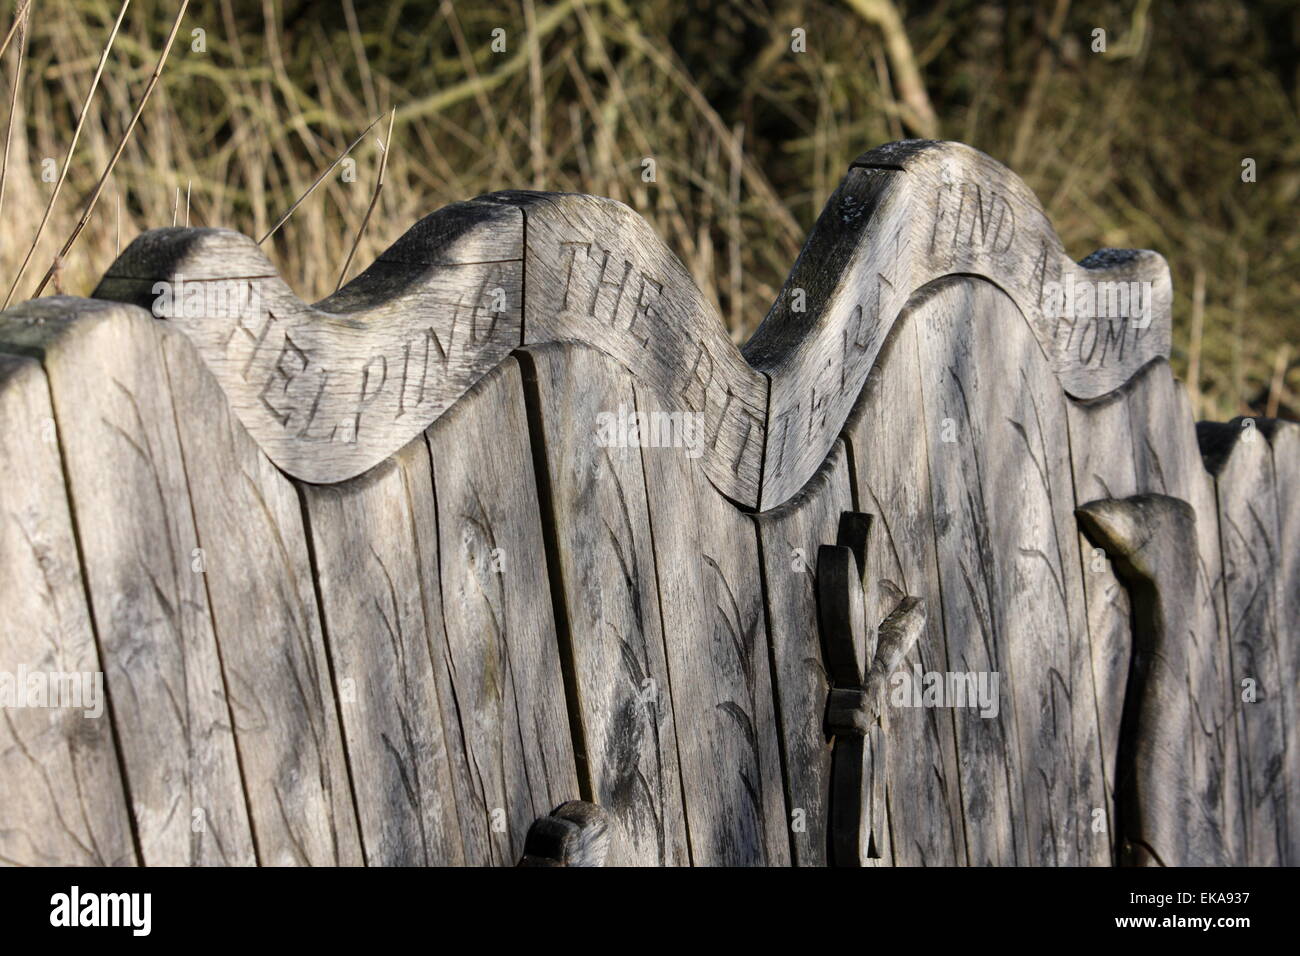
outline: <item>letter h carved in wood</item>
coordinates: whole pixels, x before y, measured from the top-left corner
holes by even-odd
[[[829,858],[835,866],[860,866],[879,855],[885,823],[884,772],[884,734],[881,719],[881,699],[889,677],[916,642],[926,622],[922,599],[906,595],[875,630],[867,626],[863,581],[872,515],[856,512],[842,512],[835,544],[819,546],[816,570],[821,644],[831,683],[824,726],[834,740],[830,791]]]

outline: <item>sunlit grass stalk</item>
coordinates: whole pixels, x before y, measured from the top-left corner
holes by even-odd
[[[342,268],[335,288],[336,292],[342,285],[359,244],[376,206],[384,184],[389,155],[391,151],[394,124],[396,112],[394,108],[390,113],[390,121],[385,143],[381,143],[382,151],[375,188],[364,216]]]
[[[258,245],[262,245],[291,217],[293,213],[350,153],[374,127],[383,116],[375,118],[371,123],[317,178],[308,188],[275,223],[267,233],[258,240]]]
[[[106,183],[123,152],[158,82],[187,9],[189,0],[182,1],[155,68],[141,97],[140,101],[111,158],[90,196],[80,219],[66,240],[57,256],[36,290],[35,295],[39,295],[51,277],[58,264],[64,259],[88,222]]]
[[[76,145],[89,113],[89,109],[103,73],[110,52],[131,0],[124,0],[123,4],[100,58],[89,90],[86,97],[70,142],[58,177],[30,247],[9,289],[1,308],[8,308],[35,251],[67,176]]]

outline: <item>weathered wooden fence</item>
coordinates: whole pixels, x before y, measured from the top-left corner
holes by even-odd
[[[995,161],[956,143],[901,142],[864,154],[834,193],[762,328],[739,351],[682,265],[627,206],[590,196],[505,192],[449,207],[421,220],[355,281],[316,305],[301,303],[249,238],[217,229],[158,229],[135,240],[88,299],[41,298],[0,315],[0,861],[24,864],[497,864],[601,861],[644,864],[1279,864],[1300,862],[1296,623],[1300,620],[1300,425],[1259,420],[1197,426],[1168,366],[1170,281],[1160,255],[1111,249],[1071,262],[1028,188]]]

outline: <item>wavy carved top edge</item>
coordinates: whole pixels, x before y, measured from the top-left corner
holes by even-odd
[[[1019,306],[1067,394],[1086,400],[1111,393],[1151,360],[1169,354],[1171,286],[1164,257],[1146,250],[1103,250],[1078,263],[1070,260],[1035,196],[1009,169],[973,148],[950,142],[904,141],[870,150],[855,161],[820,216],[772,308],[749,342],[739,349],[687,270],[642,217],[620,202],[585,195],[504,191],[446,207],[419,221],[352,282],[314,305],[299,300],[252,239],[230,230],[170,228],[144,232],[114,261],[93,296],[140,306],[181,328],[214,374],[239,419],[273,462],[288,474],[315,484],[342,481],[370,469],[417,435],[514,349],[525,344],[574,340],[607,352],[686,411],[702,415],[706,447],[700,464],[718,491],[743,506],[767,510],[788,500],[815,474],[837,437],[892,326],[917,290],[946,275],[973,275],[998,285]],[[1116,294],[1124,294],[1127,311],[1115,314]]]

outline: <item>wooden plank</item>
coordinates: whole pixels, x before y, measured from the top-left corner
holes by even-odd
[[[1279,621],[1282,627],[1282,639],[1279,644],[1281,669],[1278,682],[1282,690],[1285,726],[1288,730],[1283,773],[1289,785],[1287,863],[1292,866],[1300,864],[1300,789],[1300,777],[1300,652],[1294,639],[1294,629],[1300,620],[1300,549],[1294,545],[1300,541],[1300,423],[1272,419],[1259,425],[1269,442],[1273,461],[1273,485],[1277,505],[1279,549],[1275,577]]]
[[[521,378],[517,363],[511,358],[483,379],[427,432],[436,496],[441,599],[446,635],[446,660],[463,738],[466,793],[458,794],[460,813],[486,825],[493,861],[510,866],[520,858],[529,826],[561,803],[580,797],[558,648]]]
[[[824,727],[825,707],[830,686],[819,638],[816,567],[819,546],[835,542],[841,513],[853,508],[846,455],[842,444],[836,443],[826,463],[803,490],[780,507],[755,515],[761,558],[765,606],[778,705],[786,799],[791,815],[791,849],[796,866],[823,866],[827,864],[829,799],[832,747]]]
[[[748,361],[771,378],[767,446],[764,457],[762,507],[774,507],[801,487],[826,454],[899,314],[915,293],[937,278],[952,275],[979,275],[1006,292],[1025,318],[1061,388],[1077,398],[1100,397],[1122,384],[1148,360],[1169,354],[1171,285],[1165,260],[1151,251],[1103,250],[1077,264],[1069,259],[1032,191],[1014,173],[984,154],[962,144],[914,140],[881,146],[859,157],[825,207],[771,311],[742,351]]]
[[[1245,828],[1246,802],[1237,723],[1238,693],[1232,676],[1217,498],[1213,478],[1207,473],[1200,455],[1189,398],[1165,361],[1158,361],[1136,377],[1127,391],[1138,493],[1165,494],[1189,502],[1196,515],[1198,606],[1189,640],[1194,644],[1187,656],[1186,692],[1191,700],[1193,719],[1188,785],[1197,798],[1194,817],[1199,825],[1188,832],[1197,848],[1196,858],[1207,862],[1246,864]]]
[[[142,234],[118,257],[94,292],[95,297],[140,305],[184,331],[215,375],[235,413],[270,459],[289,474],[311,482],[333,482],[356,476],[407,444],[521,342],[524,222],[519,211],[497,203],[469,202],[451,205],[419,221],[363,273],[333,295],[311,306],[298,299],[253,239],[225,229],[155,229]]]
[[[732,343],[714,305],[699,290],[687,269],[640,216],[622,203],[591,196],[548,193],[500,193],[493,198],[520,203],[525,212],[527,241],[525,341],[530,344],[556,340],[583,341],[618,359],[641,380],[659,387],[669,410],[702,414],[706,440],[699,464],[721,493],[750,507],[757,504],[765,432],[768,386],[766,378],[747,364]]]
[[[1000,692],[996,719],[981,718],[979,707],[955,709],[970,862],[1017,862],[1035,866],[1107,862],[1110,842],[1091,831],[1094,810],[1106,806],[1069,463],[1064,394],[1040,347],[1010,299],[989,284],[964,278],[934,283],[925,302],[915,305],[942,596],[950,667],[991,683],[996,672]]]
[[[0,539],[0,598],[4,621],[0,634],[0,771],[4,797],[0,802],[0,864],[30,866],[115,866],[136,864],[129,814],[115,750],[111,714],[104,696],[103,675],[86,598],[63,480],[56,427],[44,372],[33,359],[0,354],[0,486],[4,491]],[[57,689],[59,697],[28,698],[27,677],[35,674],[39,686]]]
[[[366,861],[372,865],[445,865],[463,862],[462,841],[425,614],[420,554],[411,505],[411,499],[433,493],[426,449],[418,440],[362,477],[334,485],[300,485],[308,519],[325,629],[331,652]]]
[[[676,409],[703,414],[708,440],[701,466],[722,494],[746,507],[774,508],[798,492],[823,462],[896,318],[914,292],[944,275],[978,275],[1004,289],[1026,318],[1064,390],[1080,398],[1097,398],[1124,383],[1143,363],[1170,351],[1169,272],[1161,256],[1146,250],[1104,250],[1072,263],[1031,190],[1009,170],[977,150],[955,143],[907,140],[859,156],[823,212],[766,319],[741,354],[730,340],[715,307],[645,220],[620,202],[582,195],[507,190],[448,207],[422,220],[349,285],[313,306],[299,301],[251,239],[224,229],[159,229],[140,236],[112,266],[94,295],[149,307],[190,334],[250,432],[277,466],[304,480],[323,482],[354,478],[411,439],[517,345],[579,340],[614,356]],[[1076,286],[1087,307],[1074,311]]]
[[[1132,662],[1116,771],[1116,825],[1120,862],[1128,865],[1179,866],[1205,861],[1194,832],[1202,827],[1196,811],[1197,795],[1189,785],[1190,752],[1193,746],[1191,700],[1186,690],[1188,639],[1197,610],[1195,514],[1187,502],[1161,495],[1141,495],[1120,499],[1109,498],[1083,504],[1076,513],[1089,538],[1107,551],[1131,592],[1134,609]]]
[[[10,311],[0,336],[5,348],[40,356],[48,378],[89,593],[143,861],[146,865],[253,864],[255,856],[204,579],[195,562],[199,548],[157,329],[148,314],[121,305],[50,297]]]
[[[842,513],[836,544],[818,548],[817,583],[819,629],[831,687],[826,708],[825,729],[833,738],[829,803],[829,861],[836,866],[876,866],[893,861],[890,820],[886,808],[886,740],[881,720],[885,687],[924,629],[925,616],[922,599],[905,596],[878,626],[868,626],[861,567],[867,552],[867,540],[872,528],[871,516],[858,512]]]
[[[359,865],[362,861],[355,814],[297,490],[266,458],[231,410],[219,386],[189,341],[178,332],[159,326],[172,393],[216,636],[260,860],[264,865]]]
[[[692,861],[696,865],[787,865],[790,859],[789,818],[785,809],[762,593],[751,584],[760,580],[757,534],[752,521],[719,495],[709,484],[699,465],[678,447],[643,449],[662,616],[672,689]],[[672,412],[675,406],[638,381],[637,408],[641,413]]]
[[[637,865],[676,865],[689,863],[671,692],[665,653],[640,443],[657,438],[647,423],[638,422],[630,374],[611,359],[587,347],[549,345],[521,352],[526,387],[535,411],[534,438],[542,458],[539,474],[544,495],[543,522],[550,537],[548,561],[554,561],[574,697],[581,731],[577,768],[592,799],[610,814],[623,835],[624,862]],[[702,442],[704,436],[671,431],[665,437]]]
[[[1083,571],[1083,581],[1096,707],[1102,755],[1102,770],[1107,797],[1103,816],[1089,824],[1111,837],[1112,855],[1115,848],[1115,772],[1132,652],[1132,606],[1128,589],[1121,583],[1105,550],[1078,531]],[[1125,391],[1088,403],[1068,401],[1067,412],[1075,502],[1126,498],[1138,492],[1130,412]]]
[[[874,629],[904,594],[922,596],[927,603],[926,627],[914,650],[903,660],[910,675],[949,671],[935,544],[926,433],[915,324],[905,315],[884,346],[844,431],[851,457],[856,508],[875,516],[867,544],[864,581],[870,626]],[[885,761],[894,863],[901,865],[953,865],[968,862],[953,712],[942,709],[886,706],[883,715],[888,746]]]
[[[1201,423],[1198,428],[1201,451],[1216,484],[1232,676],[1240,723],[1240,740],[1246,799],[1246,860],[1249,865],[1286,865],[1288,860],[1290,789],[1297,784],[1284,776],[1288,738],[1296,731],[1286,723],[1286,697],[1283,688],[1288,654],[1279,618],[1279,592],[1275,581],[1280,550],[1277,506],[1270,449],[1253,419],[1237,419],[1230,423]]]

